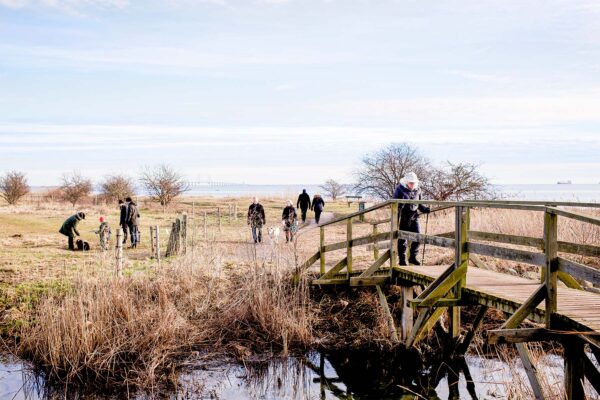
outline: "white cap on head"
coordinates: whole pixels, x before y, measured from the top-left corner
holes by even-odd
[[[411,182],[417,184],[419,183],[419,180],[417,176],[414,172],[408,172],[403,179],[405,182],[409,183]]]

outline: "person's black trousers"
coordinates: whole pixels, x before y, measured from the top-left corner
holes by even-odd
[[[123,244],[125,244],[126,243],[129,229],[128,230],[128,225],[127,223],[123,223],[121,226],[121,227],[123,231]]]
[[[74,244],[74,237],[72,236],[68,236],[68,248],[69,250],[73,250],[75,249]]]
[[[301,217],[303,224],[306,221],[307,213],[308,208],[301,208]]]
[[[400,223],[400,230],[412,232],[416,233],[420,233],[419,219],[413,219],[411,220],[407,218],[401,218]],[[407,240],[403,239],[398,239],[398,252],[399,256],[406,255],[407,247]],[[420,246],[420,242],[413,241],[411,243],[411,247],[410,251],[411,257],[416,257],[418,251]]]
[[[319,224],[320,218],[322,211],[319,211],[315,210],[315,221],[318,225]]]

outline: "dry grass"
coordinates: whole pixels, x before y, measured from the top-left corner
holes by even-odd
[[[139,274],[124,278],[85,278],[75,281],[73,290],[66,293],[51,292],[33,311],[30,322],[22,330],[18,354],[41,366],[55,379],[68,382],[93,382],[104,386],[117,385],[141,387],[168,382],[173,371],[189,356],[197,353],[226,352],[242,359],[259,352],[272,351],[285,354],[291,348],[296,349],[307,348],[312,341],[313,315],[308,306],[307,285],[293,286],[287,273],[248,266],[227,266],[211,264],[205,259],[188,257],[151,273]]]

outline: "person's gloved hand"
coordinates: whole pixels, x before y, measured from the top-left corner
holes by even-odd
[[[423,213],[428,214],[431,212],[431,211],[430,207],[424,207],[424,209]]]

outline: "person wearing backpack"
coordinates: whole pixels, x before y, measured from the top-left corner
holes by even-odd
[[[131,248],[136,248],[139,241],[139,237],[138,220],[140,217],[139,211],[136,203],[129,197],[126,199],[127,205],[127,211],[126,220],[128,228],[130,232],[131,238]]]

